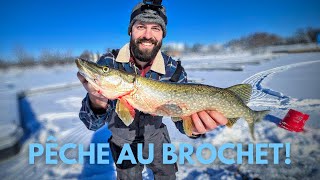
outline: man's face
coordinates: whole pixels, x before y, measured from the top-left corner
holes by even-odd
[[[160,25],[156,23],[149,23],[138,21],[132,26],[130,44],[131,50],[135,58],[141,61],[145,62],[149,62],[153,60],[162,46],[163,32],[163,31]]]

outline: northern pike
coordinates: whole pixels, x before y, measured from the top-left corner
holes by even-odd
[[[111,68],[107,66],[101,66],[93,62],[80,59],[76,59],[75,61],[81,75],[100,93],[108,99],[117,99],[116,109],[115,110],[121,120],[128,126],[133,122],[135,115],[135,109],[152,115],[167,116],[172,117],[172,121],[183,120],[183,126],[185,131],[188,136],[192,135],[193,124],[191,115],[197,112],[214,110],[223,114],[228,120],[227,126],[232,127],[239,118],[244,118],[248,124],[252,138],[254,139],[254,124],[259,121],[269,112],[268,110],[260,111],[256,111],[251,109],[246,105],[250,98],[252,91],[251,85],[247,84],[240,84],[225,88],[221,88],[202,84],[174,83],[162,82],[146,78],[139,75],[129,73]]]

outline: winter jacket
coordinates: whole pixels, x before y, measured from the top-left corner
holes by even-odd
[[[82,101],[82,106],[80,110],[79,116],[88,129],[95,131],[107,123],[109,129],[112,133],[112,138],[118,145],[122,146],[124,143],[141,142],[153,136],[157,129],[163,128],[164,124],[162,122],[163,116],[153,116],[136,110],[136,115],[133,122],[128,127],[123,123],[115,112],[116,100],[109,100],[106,112],[101,114],[95,114],[90,107],[88,94]],[[177,62],[165,54],[159,51],[149,70],[145,72],[145,77],[165,82],[170,82],[170,79],[176,70]],[[133,62],[129,61],[130,57],[130,53],[129,44],[127,44],[120,49],[116,58],[113,53],[107,53],[100,58],[97,63],[101,65],[106,65],[113,68],[125,70],[127,72],[141,75],[141,71]],[[187,83],[187,74],[183,69],[180,76],[178,79],[177,83]],[[179,131],[184,134],[183,126],[181,121],[177,122],[174,122]]]

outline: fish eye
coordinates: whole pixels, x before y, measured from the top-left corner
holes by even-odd
[[[106,73],[109,72],[109,68],[107,67],[103,67],[102,71]]]

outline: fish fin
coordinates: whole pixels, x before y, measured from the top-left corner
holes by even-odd
[[[228,122],[227,122],[226,126],[230,128],[234,125],[239,118],[228,118]]]
[[[116,112],[121,120],[123,121],[126,126],[128,126],[133,122],[135,115],[135,111],[133,107],[125,100],[121,98],[119,99],[118,100],[116,106]]]
[[[271,110],[265,110],[261,111],[254,111],[254,122],[257,123],[255,122],[260,122],[270,111]]]
[[[254,118],[252,123],[249,123],[249,128],[252,139],[255,140],[254,131],[254,126],[256,122],[260,122],[270,111],[268,110],[265,110],[261,111],[256,111],[252,112],[254,113]]]
[[[164,104],[160,106],[158,106],[156,111],[161,114],[166,116],[170,116],[172,113],[173,111],[176,114],[181,114],[183,111],[181,107],[175,104]]]
[[[181,117],[181,118],[183,121],[183,127],[186,135],[190,137],[194,136],[192,135],[193,127],[194,127],[193,122],[191,116],[184,116],[186,117]]]
[[[255,139],[254,130],[254,123],[249,123],[248,126],[249,124],[249,129],[251,136],[254,141],[257,139]]]
[[[251,96],[252,90],[252,86],[249,84],[237,84],[239,85],[235,85],[228,88],[227,89],[235,93],[238,97],[242,99],[242,100],[246,105],[249,101]]]

